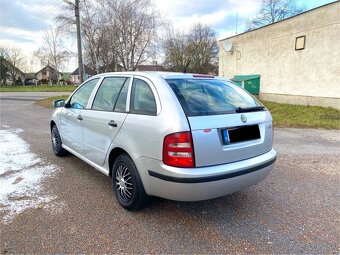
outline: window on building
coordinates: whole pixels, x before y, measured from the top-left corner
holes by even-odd
[[[298,36],[300,37],[296,37],[295,46],[295,50],[301,50],[305,49],[305,46],[306,36]]]

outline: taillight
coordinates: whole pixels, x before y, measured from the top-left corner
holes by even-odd
[[[197,74],[195,74],[191,75],[195,78],[215,78],[215,76],[211,75]]]
[[[167,165],[178,167],[195,167],[194,154],[192,138],[190,132],[178,132],[180,133],[175,133],[168,135],[164,138],[163,147],[163,163]]]

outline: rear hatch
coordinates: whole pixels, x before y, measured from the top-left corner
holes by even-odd
[[[167,80],[181,104],[190,124],[194,147],[195,161],[197,167],[210,166],[234,162],[258,156],[271,150],[272,146],[272,120],[270,114],[259,101],[237,86],[227,81],[215,79],[196,79],[177,79]]]

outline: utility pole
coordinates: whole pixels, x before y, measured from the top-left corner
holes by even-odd
[[[62,0],[66,3],[74,6],[76,21],[77,39],[78,57],[78,62],[79,80],[81,84],[84,80],[84,69],[82,57],[81,35],[80,22],[79,0],[75,0],[75,3],[73,3],[68,0]]]
[[[75,0],[75,14],[76,20],[77,34],[77,38],[78,56],[78,61],[79,79],[80,83],[83,83],[84,74],[83,69],[82,50],[81,43],[81,35],[80,24],[79,5],[79,0]]]

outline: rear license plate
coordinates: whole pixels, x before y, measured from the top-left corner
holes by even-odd
[[[258,125],[254,125],[250,126],[244,126],[235,128],[227,129],[223,129],[221,130],[222,134],[222,141],[224,145],[240,142],[252,140],[260,139],[260,133]]]

